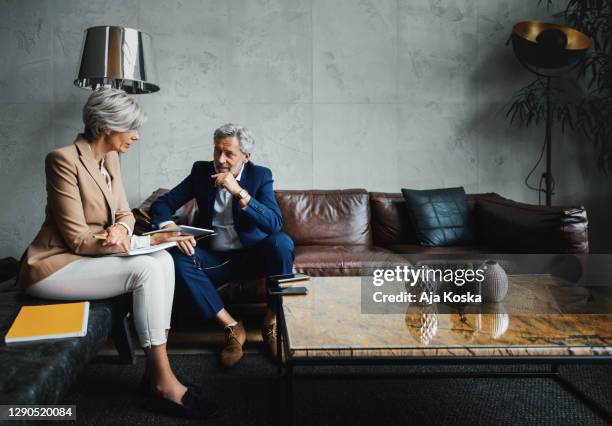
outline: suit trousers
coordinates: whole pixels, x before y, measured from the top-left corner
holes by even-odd
[[[293,268],[294,252],[294,243],[286,233],[279,232],[270,235],[253,246],[231,251],[216,251],[206,250],[200,247],[196,247],[194,256],[185,255],[177,249],[173,249],[171,253],[175,263],[177,282],[186,286],[205,319],[212,319],[225,307],[216,289],[227,282],[238,279],[245,280],[263,278],[272,275],[291,273]],[[271,310],[275,310],[276,297],[268,297],[268,306]]]
[[[175,280],[174,266],[170,254],[166,251],[159,251],[151,254],[127,257],[86,257],[70,263],[44,279],[28,287],[25,292],[32,296],[45,299],[66,300],[92,300],[109,298],[131,292],[133,300],[133,314],[135,327],[142,347],[150,347],[166,343],[166,332],[170,326]]]

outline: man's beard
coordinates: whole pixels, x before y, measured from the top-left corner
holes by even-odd
[[[242,161],[237,162],[233,167],[230,167],[229,171],[235,178],[238,175],[243,165]],[[226,170],[220,170],[216,162],[214,162],[214,166],[216,174],[217,173],[222,173],[229,172]]]

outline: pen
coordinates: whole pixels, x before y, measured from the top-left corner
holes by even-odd
[[[94,234],[93,236],[92,234],[92,239],[102,240],[106,240],[108,238],[104,235]]]

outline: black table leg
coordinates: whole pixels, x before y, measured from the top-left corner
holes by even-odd
[[[114,322],[111,333],[112,340],[118,352],[121,362],[125,364],[135,364],[135,357],[132,339],[131,336],[129,320],[128,316],[124,316],[123,318],[117,318]]]
[[[121,362],[125,364],[135,364],[135,359],[134,348],[131,334],[129,317],[131,312],[132,302],[132,295],[128,293],[115,297],[113,303],[113,316],[112,323],[111,338],[118,352]]]
[[[286,424],[290,426],[294,424],[294,405],[293,384],[294,376],[293,371],[293,367],[288,360],[285,367],[285,385],[286,405],[285,403],[286,411]]]
[[[283,299],[281,296],[277,296],[278,300],[276,305],[277,309],[276,315],[277,337],[276,343],[277,353],[276,361],[277,363],[277,371],[278,375],[282,375],[283,365],[282,359],[283,359],[282,337],[283,335],[283,322],[281,318],[282,303]]]

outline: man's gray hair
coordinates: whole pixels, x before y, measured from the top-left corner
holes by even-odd
[[[253,149],[254,149],[255,141],[249,130],[245,127],[237,124],[232,123],[228,123],[216,129],[214,133],[214,141],[227,137],[237,137],[239,142],[241,151],[245,153],[252,153]]]
[[[111,88],[101,88],[93,91],[83,108],[83,120],[85,128],[84,134],[90,143],[99,137],[103,129],[107,129],[111,131],[124,132],[137,129],[141,127],[145,121],[146,117],[143,109],[135,100],[122,90]]]

